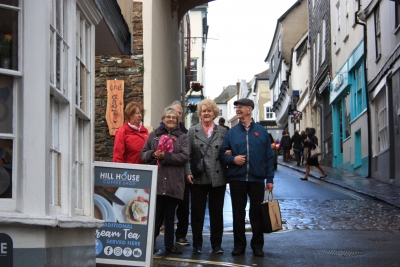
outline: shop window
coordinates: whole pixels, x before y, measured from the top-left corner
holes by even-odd
[[[339,101],[338,101],[337,105],[339,112],[339,119],[340,135],[341,153],[343,153],[343,141],[347,139],[351,135],[350,120],[350,97],[349,92]]]
[[[190,65],[190,81],[194,81],[194,82],[198,81],[197,74],[198,71],[197,66],[197,59],[193,58],[191,58]]]
[[[380,58],[381,54],[381,33],[380,14],[380,10],[379,5],[375,8],[374,13],[374,17],[375,35],[375,46],[376,60],[378,60]]]
[[[12,169],[14,156],[13,156],[16,134],[14,127],[15,119],[14,114],[16,110],[14,98],[16,94],[15,83],[14,81],[15,77],[2,75],[0,73],[0,198],[12,198],[12,190],[13,192],[12,184],[15,184],[15,181]]]
[[[376,127],[376,135],[377,151],[378,153],[382,151],[383,151],[389,147],[389,137],[388,116],[388,112],[387,101],[386,88],[383,88],[376,97],[375,100],[375,113],[376,121],[375,119]]]
[[[360,113],[366,109],[366,105],[365,94],[363,88],[364,88],[363,73],[363,66],[361,63],[359,66],[355,67],[354,72],[352,73],[354,80],[354,87],[352,88],[353,94],[353,103],[352,101],[353,107],[353,119],[359,115]]]
[[[18,70],[18,40],[19,18],[20,9],[17,1],[0,1],[0,16],[1,20],[0,27],[0,69],[5,69]]]

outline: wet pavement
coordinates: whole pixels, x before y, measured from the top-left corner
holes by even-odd
[[[373,178],[367,178],[353,174],[343,170],[336,168],[332,168],[325,166],[321,165],[328,175],[327,177],[323,179],[325,182],[333,184],[353,191],[373,198],[384,202],[394,206],[400,209],[400,188],[390,184],[386,184],[377,180]],[[302,173],[305,173],[305,166],[301,165],[296,167],[296,161],[284,162],[280,156],[277,161],[279,165],[291,168]],[[312,177],[318,179],[321,175],[320,171],[315,167],[311,167],[311,169],[309,177]]]
[[[374,179],[358,176],[344,171],[323,166],[329,177],[320,180],[321,172],[316,168],[312,166],[308,181],[303,181],[299,183],[313,183],[342,192],[349,198],[337,199],[291,199],[283,197],[279,201],[281,209],[283,224],[283,230],[266,236],[264,250],[267,255],[263,258],[254,257],[250,248],[246,248],[246,254],[238,257],[232,257],[230,252],[233,248],[232,221],[232,211],[230,197],[229,184],[226,192],[224,210],[224,236],[223,247],[226,252],[222,255],[212,254],[208,238],[209,232],[209,219],[207,210],[203,232],[204,234],[203,255],[193,255],[191,246],[181,247],[183,255],[169,255],[163,258],[154,258],[152,266],[267,266],[341,266],[400,266],[400,255],[397,250],[400,243],[400,188],[389,184],[385,184]],[[278,162],[277,180],[289,180],[290,184],[297,180],[305,174],[305,166],[296,166],[296,161],[284,162],[280,156]],[[251,239],[251,229],[250,224],[246,224],[248,233],[247,240]],[[157,238],[156,247],[162,247],[162,238]],[[189,226],[188,240],[191,241],[191,230]]]

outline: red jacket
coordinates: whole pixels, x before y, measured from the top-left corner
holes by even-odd
[[[140,153],[147,139],[149,133],[147,129],[143,125],[140,130],[140,131],[132,129],[128,124],[128,121],[125,121],[124,125],[117,130],[115,135],[113,157],[113,162],[114,162],[141,164],[145,163],[140,159]]]

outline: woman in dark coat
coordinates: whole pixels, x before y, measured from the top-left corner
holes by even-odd
[[[185,183],[184,179],[185,165],[189,157],[189,143],[186,134],[182,133],[178,125],[179,116],[175,109],[171,108],[166,108],[162,116],[162,121],[159,127],[149,134],[148,138],[140,154],[140,158],[147,163],[156,161],[158,166],[157,189],[155,226],[154,237],[154,244],[164,220],[165,229],[164,234],[164,242],[165,250],[160,250],[154,253],[157,256],[164,256],[168,253],[183,254],[178,248],[174,246],[174,224],[175,210],[179,201],[183,199],[184,195]]]
[[[283,159],[284,161],[289,162],[290,160],[290,154],[291,144],[290,137],[287,131],[285,130],[282,132],[282,136],[280,142],[280,147],[282,148],[283,152]]]
[[[308,154],[306,166],[306,172],[304,177],[300,178],[302,180],[308,180],[309,173],[310,171],[310,167],[313,166],[317,167],[321,172],[323,176],[319,177],[321,179],[326,177],[327,175],[323,168],[319,165],[318,158],[319,157],[313,158],[311,158],[311,150],[315,148],[318,144],[318,139],[315,135],[315,128],[309,128],[309,133],[308,138],[304,142],[308,148]]]
[[[278,151],[276,147],[277,144],[275,142],[273,137],[271,133],[269,133],[270,143],[271,141],[271,146],[274,156],[274,170],[277,170],[278,160]]]
[[[300,156],[302,143],[302,139],[300,135],[298,130],[295,130],[295,132],[290,141],[293,148],[294,153],[296,158],[297,164],[298,167],[300,164]]]

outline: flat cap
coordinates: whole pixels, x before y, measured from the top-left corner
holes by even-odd
[[[234,102],[234,104],[235,106],[239,104],[241,104],[247,106],[251,106],[254,110],[254,102],[250,99],[245,98],[238,100]]]

